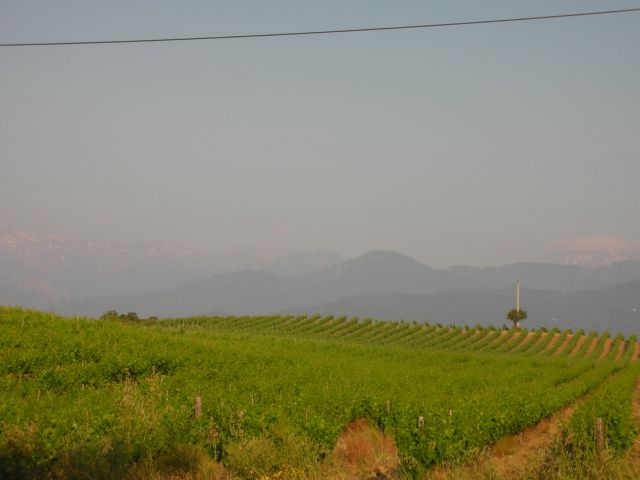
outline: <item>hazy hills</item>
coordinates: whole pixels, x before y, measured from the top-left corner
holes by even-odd
[[[64,313],[78,313],[96,316],[112,307],[120,311],[135,311],[142,315],[175,316],[193,315],[216,311],[232,314],[251,314],[281,312],[301,312],[365,316],[462,324],[502,324],[506,310],[513,305],[513,286],[516,280],[524,280],[523,305],[531,314],[529,325],[634,331],[640,309],[640,262],[631,261],[595,268],[549,264],[522,263],[490,268],[456,267],[442,270],[430,268],[402,254],[384,251],[376,251],[298,277],[284,276],[272,272],[248,270],[212,275],[205,279],[196,279],[177,287],[141,294],[89,297],[55,304],[53,308]]]
[[[80,314],[96,316],[109,309],[115,309],[121,312],[136,312],[143,316],[153,315],[167,317],[186,316],[214,312],[253,314],[278,311],[286,303],[282,299],[282,292],[293,279],[264,271],[245,271],[241,272],[213,275],[208,279],[189,282],[179,287],[149,293],[113,296],[87,297],[54,305],[55,310],[67,314]]]
[[[460,266],[443,269],[431,268],[397,252],[375,250],[348,261],[333,252],[294,252],[240,248],[211,254],[168,243],[125,243],[72,240],[57,236],[41,236],[0,227],[0,303],[57,310],[62,313],[97,316],[109,309],[163,317],[225,312],[229,314],[257,314],[279,312],[301,312],[425,320],[444,323],[485,323],[502,324],[505,311],[513,305],[513,286],[518,279],[523,281],[523,305],[530,313],[530,325],[577,327],[631,331],[636,330],[640,279],[640,261],[631,260],[600,267],[586,267],[556,264],[522,263],[483,268]]]
[[[71,239],[56,235],[41,235],[0,226],[0,303],[24,304],[34,307],[45,308],[61,301],[89,296],[135,294],[177,287],[198,278],[205,278],[214,273],[236,272],[243,269],[266,270],[285,275],[302,275],[341,262],[343,258],[331,251],[311,252],[291,252],[283,250],[254,250],[240,247],[217,253],[207,253],[179,245],[164,242],[148,243],[134,243]]]

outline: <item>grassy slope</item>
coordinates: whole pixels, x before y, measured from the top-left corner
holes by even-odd
[[[400,324],[373,324],[347,342],[333,335],[357,331],[354,322],[270,317],[172,322],[174,327],[130,325],[109,321],[67,320],[50,315],[13,309],[0,309],[0,393],[5,400],[0,405],[0,474],[13,477],[36,477],[59,472],[62,477],[91,468],[93,478],[108,478],[145,460],[167,458],[172,468],[184,468],[185,449],[206,454],[231,465],[255,438],[261,440],[273,454],[261,473],[302,469],[333,449],[338,434],[349,422],[362,417],[394,436],[406,469],[416,471],[437,462],[459,459],[468,452],[533,423],[600,383],[616,365],[610,361],[595,363],[577,359],[442,350],[438,345],[468,345],[469,331],[407,327]],[[430,344],[432,349],[374,345],[375,339],[396,339],[398,344]],[[192,406],[195,393],[200,392],[204,405],[202,417],[194,420]],[[294,459],[287,452],[295,445],[306,446]],[[416,425],[417,417],[425,417],[424,426]],[[298,337],[285,336],[294,328]]]

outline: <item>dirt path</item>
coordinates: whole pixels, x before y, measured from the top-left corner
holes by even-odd
[[[620,359],[624,354],[626,350],[626,348],[633,348],[630,344],[629,346],[627,341],[622,341],[619,346],[615,358],[615,360],[620,360]]]
[[[580,337],[574,349],[570,352],[569,357],[574,357],[580,349],[585,342],[587,338],[587,337],[583,335],[583,336]]]
[[[605,358],[606,358],[610,351],[613,343],[613,340],[609,338],[605,342],[603,350],[601,354],[598,359],[601,360]]]
[[[566,423],[580,403],[590,396],[592,392],[588,392],[551,416],[515,434],[505,437],[483,451],[464,465],[454,466],[441,465],[425,475],[424,480],[477,480],[481,479],[504,480],[510,480],[527,478],[539,465],[540,455],[553,444],[560,434],[562,425]],[[626,453],[631,462],[634,476],[628,478],[640,478],[640,434]],[[633,415],[640,426],[640,375],[636,383],[633,399]],[[634,353],[637,357],[640,353],[640,341],[634,347]]]
[[[553,354],[554,355],[560,355],[566,347],[573,337],[573,335],[567,335],[562,343],[558,348]]]
[[[635,348],[634,349],[631,356],[631,363],[633,363],[637,361],[640,354],[640,342],[636,342],[633,348]]]
[[[534,458],[539,454],[540,450],[550,445],[559,433],[562,422],[569,418],[573,412],[574,407],[566,407],[554,415],[541,421],[537,424],[522,431],[515,435],[504,438],[491,448],[493,456],[489,459],[494,470],[503,478],[515,479],[523,477],[528,467],[530,467]]]
[[[478,478],[516,479],[523,478],[539,456],[540,451],[550,446],[559,433],[562,423],[570,417],[574,409],[572,405],[561,410],[550,417],[544,419],[535,425],[527,428],[517,434],[505,437],[489,448],[475,461],[461,467],[441,467],[436,469],[427,476],[427,480],[452,480]]]

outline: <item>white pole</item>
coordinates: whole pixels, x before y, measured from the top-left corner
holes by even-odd
[[[517,281],[516,290],[516,310],[519,314],[520,310],[520,289],[521,281]]]

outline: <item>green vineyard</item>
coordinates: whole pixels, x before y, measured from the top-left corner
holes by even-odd
[[[587,335],[581,330],[574,332],[568,330],[561,332],[557,329],[529,331],[525,329],[498,329],[494,327],[460,327],[403,322],[327,316],[302,316],[234,317],[201,317],[167,320],[140,320],[137,324],[149,327],[185,327],[268,335],[347,342],[368,345],[434,349],[452,351],[480,351],[488,353],[508,353],[596,360],[636,361],[640,347],[634,334],[626,339],[621,333],[611,340],[609,332],[599,335],[594,332]]]
[[[0,308],[0,478],[141,478],[146,464],[168,478],[328,478],[324,467],[346,427],[362,419],[394,440],[400,462],[392,478],[424,478],[435,466],[460,463],[504,437],[514,434],[573,404],[576,410],[564,427],[563,436],[584,453],[597,448],[596,439],[613,455],[623,455],[639,432],[631,407],[639,368],[637,339],[629,336],[552,330],[508,330],[479,326],[471,328],[366,319],[298,316],[218,317],[135,321],[74,319],[16,308]],[[223,469],[225,473],[201,472],[203,458]],[[604,439],[597,439],[593,431],[597,418],[605,423]]]

